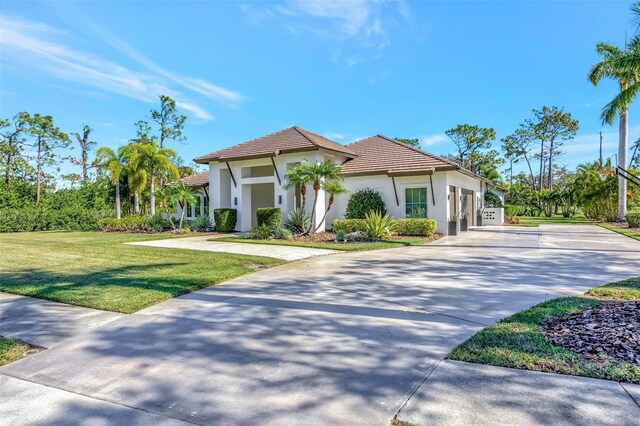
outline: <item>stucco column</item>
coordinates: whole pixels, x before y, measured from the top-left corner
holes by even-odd
[[[315,210],[314,229],[319,227],[318,232],[322,232],[325,231],[325,221],[322,221],[326,207],[326,195],[325,191],[321,188],[318,192],[317,204]]]

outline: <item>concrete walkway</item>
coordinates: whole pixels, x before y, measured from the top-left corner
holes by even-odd
[[[88,420],[90,409],[83,398],[95,399],[174,419],[200,424],[386,424],[393,415],[414,412],[410,408],[437,404],[437,411],[425,411],[430,423],[445,423],[455,417],[428,417],[460,403],[469,411],[510,410],[532,410],[522,423],[536,423],[538,405],[549,402],[541,392],[525,391],[527,381],[535,388],[537,381],[524,376],[509,392],[510,380],[505,380],[502,396],[497,385],[488,386],[486,399],[455,399],[455,388],[443,388],[445,357],[450,350],[486,325],[514,312],[555,296],[578,294],[591,287],[638,274],[640,243],[595,226],[544,226],[540,228],[484,228],[426,245],[311,258],[269,269],[176,298],[106,324],[48,350],[1,368],[0,374],[30,384],[22,386],[66,391],[78,397],[60,407],[76,424]],[[606,425],[612,418],[622,424],[640,417],[640,409],[611,388],[606,395],[626,410],[618,417],[591,408],[585,420]],[[11,422],[20,422],[22,412],[14,396],[18,391],[12,381],[0,387],[0,412],[13,406]],[[574,381],[573,392],[556,392],[557,403],[571,404],[574,393],[587,393],[595,388]],[[568,424],[577,418],[555,409],[549,412],[548,423]],[[510,392],[529,396],[529,409],[503,397]],[[440,389],[449,399],[433,399]],[[132,417],[132,423],[144,423]]]
[[[49,348],[54,346],[69,338],[75,337],[91,329],[123,317],[123,314],[98,310],[16,295],[0,292],[0,336],[19,338],[33,345]]]
[[[148,241],[135,242],[127,244],[169,248],[178,249],[184,249],[210,251],[270,257],[291,261],[299,260],[312,257],[338,253],[332,250],[300,247],[264,244],[242,243],[225,242],[211,241],[216,237],[208,236],[199,236],[197,237],[191,237],[172,239]]]

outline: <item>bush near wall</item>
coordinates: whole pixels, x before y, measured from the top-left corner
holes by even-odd
[[[113,211],[105,211],[74,208],[50,209],[41,206],[24,208],[0,209],[0,232],[26,232],[52,230],[92,230],[99,229],[99,220],[113,214]]]
[[[230,208],[219,208],[214,210],[214,217],[215,227],[216,231],[221,232],[230,232],[234,231],[237,223],[237,210]]]
[[[435,233],[437,225],[436,221],[432,219],[395,219],[394,221],[397,225],[397,235],[414,236],[430,236]],[[333,223],[333,232],[343,232],[348,233],[360,231],[365,231],[364,219],[336,219]]]
[[[150,229],[152,220],[151,216],[133,215],[125,216],[120,219],[109,217],[104,218],[99,221],[99,224],[102,230],[111,232],[112,231],[145,231]]]
[[[399,235],[412,236],[430,236],[434,234],[436,230],[437,224],[435,220],[431,219],[396,219],[397,227],[397,232]]]
[[[387,213],[386,206],[380,192],[369,188],[365,188],[353,193],[349,199],[347,204],[345,216],[346,219],[364,219],[366,214],[371,211],[377,211],[383,216]]]
[[[256,210],[257,224],[259,228],[264,225],[268,226],[271,231],[280,227],[282,222],[282,210],[279,208],[264,207],[266,208],[259,208]]]
[[[628,212],[626,216],[626,220],[628,224],[629,228],[636,228],[640,227],[640,212]]]

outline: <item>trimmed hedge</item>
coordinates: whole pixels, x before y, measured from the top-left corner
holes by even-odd
[[[333,221],[333,231],[336,232],[342,231],[346,233],[356,232],[360,231],[364,232],[364,219],[337,219]]]
[[[387,212],[385,203],[379,191],[368,188],[364,188],[352,194],[348,201],[345,216],[346,219],[364,219],[367,213],[374,210],[384,216]]]
[[[99,221],[100,226],[103,231],[145,231],[150,229],[152,220],[151,216],[133,215],[125,216],[120,219],[118,219],[111,217],[104,218]]]
[[[397,227],[397,232],[399,235],[414,236],[430,236],[434,234],[436,230],[437,222],[432,219],[396,219]]]
[[[264,208],[259,208],[256,210],[257,224],[259,228],[264,225],[268,226],[271,231],[280,227],[282,222],[282,210],[279,208],[266,207]]]
[[[394,221],[397,225],[397,235],[416,236],[430,236],[434,234],[438,223],[432,219],[394,219]],[[365,225],[363,219],[336,219],[333,223],[333,232],[343,232],[348,233],[360,231],[365,232]]]
[[[237,223],[237,210],[232,208],[219,208],[214,210],[214,217],[215,227],[216,231],[221,232],[230,232],[234,231]]]
[[[22,208],[0,209],[0,232],[26,232],[52,230],[92,230],[99,229],[99,221],[106,216],[113,215],[112,211],[91,210],[75,208],[51,209],[40,207]]]

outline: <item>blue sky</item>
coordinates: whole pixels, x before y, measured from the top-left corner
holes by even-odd
[[[424,149],[439,154],[455,151],[443,132],[461,122],[496,128],[499,140],[542,105],[563,107],[581,122],[579,136],[568,144],[560,161],[570,167],[597,158],[600,108],[614,95],[617,86],[611,81],[594,88],[585,77],[590,66],[597,58],[593,47],[598,40],[624,44],[625,32],[633,36],[628,2],[456,2],[348,1],[313,2],[101,1],[3,2],[0,11],[0,116],[8,118],[20,111],[53,115],[59,126],[67,132],[79,131],[85,122],[95,129],[94,138],[101,145],[116,147],[135,135],[134,122],[148,117],[160,94],[172,95],[188,118],[185,130],[188,144],[173,144],[185,160],[295,124],[344,143],[379,132],[392,137],[419,137]],[[606,157],[617,151],[616,125],[603,127]],[[640,110],[630,107],[630,141],[640,134]]]

